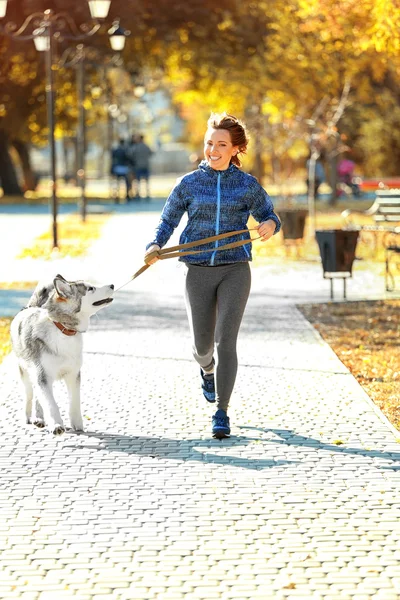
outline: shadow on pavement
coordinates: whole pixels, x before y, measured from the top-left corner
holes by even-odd
[[[362,448],[355,448],[321,442],[317,439],[296,434],[293,430],[266,428],[262,428],[250,426],[240,426],[239,424],[238,429],[246,429],[268,433],[273,433],[282,439],[273,439],[274,443],[287,446],[292,446],[311,447],[315,449],[320,449],[343,454],[351,454],[374,458],[379,458],[394,461],[400,461],[400,452],[384,452],[377,450],[369,450]]]
[[[222,440],[206,439],[183,439],[179,440],[166,438],[134,436],[130,436],[118,434],[107,434],[100,432],[76,432],[68,431],[69,434],[82,438],[94,438],[98,439],[98,444],[64,444],[67,448],[81,451],[85,449],[123,453],[151,458],[201,462],[217,464],[227,466],[234,466],[248,469],[257,470],[285,465],[296,464],[300,461],[273,460],[230,456],[198,451],[198,447],[210,449],[215,448],[231,448],[247,446],[251,441],[266,441],[261,439],[235,436]],[[257,445],[257,452],[260,453],[260,449]]]
[[[240,467],[255,470],[260,470],[285,465],[298,464],[302,461],[292,461],[229,456],[198,451],[198,447],[208,449],[216,448],[233,449],[237,447],[249,446],[250,442],[257,442],[254,446],[258,454],[267,454],[271,444],[278,444],[288,446],[308,447],[343,454],[349,454],[400,462],[400,453],[371,450],[341,446],[322,442],[316,439],[296,434],[293,430],[286,430],[245,426],[239,426],[239,429],[248,429],[265,433],[273,433],[278,439],[267,439],[259,437],[235,436],[223,440],[205,439],[174,439],[154,437],[130,436],[118,434],[108,434],[100,432],[68,432],[78,438],[97,438],[98,444],[83,444],[65,445],[69,448],[79,450],[94,450],[124,453],[154,458],[211,463]],[[392,466],[382,466],[381,468],[390,469]],[[398,469],[400,466],[393,465],[393,469]]]

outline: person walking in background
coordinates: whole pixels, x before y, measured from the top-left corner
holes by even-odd
[[[315,166],[314,194],[314,198],[317,199],[319,195],[319,191],[320,185],[326,181],[326,176],[324,167],[322,161],[323,156],[321,152],[320,158],[316,159]],[[306,163],[307,174],[307,178],[306,182],[307,186],[307,193],[309,196],[310,188],[310,183],[309,174],[311,157],[310,155]]]
[[[264,242],[280,230],[280,223],[269,196],[254,177],[242,171],[239,156],[245,153],[248,145],[248,135],[244,124],[234,116],[224,113],[210,115],[204,140],[204,159],[196,170],[183,176],[177,183],[168,197],[152,241],[146,246],[145,261],[152,264],[158,260],[157,252],[166,244],[185,212],[188,216],[188,223],[180,237],[180,243],[191,242],[217,234],[246,229],[250,213],[258,223],[258,233]],[[249,240],[248,244],[232,249],[218,251],[218,246],[238,240],[237,236],[229,237],[221,243],[217,241],[201,247],[212,251],[180,257],[186,266],[185,299],[193,346],[193,355],[200,367],[200,378],[203,395],[208,402],[217,404],[217,410],[212,419],[212,435],[219,439],[230,436],[230,422],[227,412],[236,377],[238,365],[236,347],[239,330],[250,290],[251,277],[249,263],[252,259],[250,235],[248,231],[238,239]]]
[[[360,188],[358,184],[354,181],[354,170],[356,165],[354,161],[350,159],[347,153],[345,153],[340,161],[338,162],[337,171],[340,189],[339,190],[339,196],[344,192],[343,188],[347,187],[351,189],[352,194],[357,197],[360,196]]]
[[[118,181],[121,177],[124,180],[126,188],[126,198],[129,202],[130,198],[130,185],[129,170],[130,172],[129,164],[129,160],[126,151],[125,140],[121,138],[117,146],[112,149],[111,156],[111,173]]]
[[[138,194],[138,183],[136,177],[135,166],[136,168],[135,148],[139,138],[137,134],[132,134],[131,137],[126,146],[126,154],[128,159],[130,171],[130,177],[131,199],[134,199]]]
[[[139,135],[137,140],[132,149],[132,154],[134,162],[134,169],[136,180],[136,197],[140,199],[141,185],[141,181],[144,180],[146,188],[145,190],[146,198],[150,199],[150,160],[153,152],[150,148],[144,141],[144,135]]]
[[[340,182],[344,183],[350,186],[354,172],[355,164],[352,160],[350,160],[345,154],[338,163],[337,171]]]

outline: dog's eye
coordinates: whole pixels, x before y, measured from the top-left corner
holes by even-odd
[[[88,289],[89,292],[91,292],[95,291],[95,288],[91,286],[89,286]]]

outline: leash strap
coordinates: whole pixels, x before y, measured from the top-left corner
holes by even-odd
[[[216,235],[205,238],[191,242],[167,248],[161,249],[153,254],[152,252],[147,258],[152,258],[157,254],[161,255],[176,251],[182,249],[186,248],[187,249],[210,243],[230,237],[248,232],[249,231],[257,231],[256,227],[251,229],[245,229]],[[215,247],[209,250],[201,250],[196,252],[205,252],[217,250],[216,249]],[[248,239],[244,243],[249,243],[253,240]],[[223,249],[226,247],[222,246],[217,248],[218,249]],[[233,242],[234,244],[239,243],[237,242]]]
[[[195,254],[231,249],[237,247],[247,244],[254,240],[244,239],[246,240],[241,240],[227,244],[223,245],[224,246],[209,249],[195,250],[179,252],[175,252],[164,254],[159,253],[159,259],[161,260]],[[147,258],[151,258],[158,253],[151,253]],[[257,237],[253,239],[258,239]]]
[[[191,250],[188,249],[203,245],[252,231],[257,231],[257,227],[250,229],[245,229],[216,235],[201,239],[196,241],[178,245],[152,252],[146,257],[146,264],[141,267],[132,277],[129,281],[118,288],[115,292],[120,290],[123,287],[135,279],[148,269],[151,265],[147,262],[157,256],[162,260],[201,253],[212,252],[236,248],[247,244],[261,238],[261,236],[251,239],[238,240],[234,242],[209,249]]]

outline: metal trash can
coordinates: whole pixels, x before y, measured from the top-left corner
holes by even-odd
[[[331,298],[333,298],[333,278],[343,278],[344,298],[346,298],[346,278],[352,277],[352,268],[355,256],[359,232],[355,230],[348,230],[338,229],[336,230],[318,230],[315,232],[322,262],[323,272],[323,277],[331,279]]]
[[[305,224],[308,211],[304,209],[288,208],[279,210],[277,210],[278,215],[282,223],[282,228],[283,238],[286,240],[298,240],[304,237]]]

